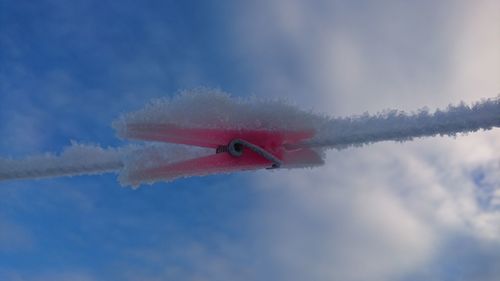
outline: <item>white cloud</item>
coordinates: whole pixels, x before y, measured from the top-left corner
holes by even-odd
[[[359,113],[365,110],[375,111],[390,107],[410,110],[425,106],[443,106],[463,99],[470,101],[487,96],[495,96],[499,90],[499,55],[494,46],[498,46],[498,5],[496,1],[456,2],[439,3],[433,2],[368,4],[358,5],[345,1],[259,1],[239,7],[236,20],[240,28],[236,33],[237,41],[236,46],[242,56],[250,54],[255,68],[256,92],[279,96],[290,95],[295,99],[307,106],[312,106],[338,115]],[[466,84],[470,87],[457,87]]]
[[[499,129],[455,138],[433,138],[405,144],[386,143],[360,149],[329,153],[326,166],[317,170],[287,171],[259,175],[258,182],[269,195],[262,212],[255,215],[266,219],[255,226],[276,263],[291,280],[396,280],[420,271],[423,266],[446,254],[448,240],[457,235],[463,235],[469,241],[491,242],[493,246],[500,242],[500,224],[498,167],[500,160]],[[366,110],[375,111],[389,107],[410,110],[425,106],[432,108],[446,106],[449,102],[472,101],[497,95],[500,90],[500,36],[500,3],[496,1],[456,1],[437,4],[433,2],[378,4],[365,7],[329,1],[283,1],[242,5],[236,16],[240,29],[237,45],[242,54],[251,54],[254,68],[255,91],[280,96],[289,95],[303,106],[316,108],[335,115],[360,113]],[[474,172],[484,173],[482,189],[474,179]],[[494,264],[500,264],[500,260],[489,260]]]
[[[452,93],[461,98],[466,97],[467,100],[471,100],[488,95],[500,94],[500,53],[497,48],[500,44],[500,2],[492,0],[481,0],[483,1],[466,2],[467,4],[463,6],[463,12],[464,16],[462,22],[457,22],[455,29],[454,46],[452,53],[453,59],[449,69],[450,75],[447,92]]]
[[[367,167],[378,160],[381,155],[374,155],[372,159],[358,158],[358,152],[341,152],[325,167],[314,171],[292,172],[296,175],[290,175],[285,172],[266,176],[262,174],[258,183],[264,190],[271,190],[267,195],[269,199],[259,216],[265,218],[262,224],[257,226],[263,236],[270,240],[268,247],[273,250],[274,260],[286,274],[287,280],[373,280],[387,280],[409,270],[422,265],[430,255],[437,239],[431,228],[405,206],[404,201],[391,190],[395,186],[386,186],[386,175],[377,174],[377,169],[365,169],[363,175],[353,176],[352,171],[360,166]]]

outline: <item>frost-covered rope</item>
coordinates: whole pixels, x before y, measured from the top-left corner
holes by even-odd
[[[311,153],[322,153],[324,149],[340,149],[383,141],[406,141],[416,138],[439,135],[455,136],[456,134],[487,130],[500,126],[500,96],[469,105],[462,104],[430,113],[428,110],[420,110],[415,113],[410,113],[394,110],[372,115],[367,114],[344,118],[333,118],[302,110],[285,102],[251,99],[235,99],[223,92],[190,92],[179,95],[174,98],[167,98],[154,101],[141,110],[125,114],[112,124],[120,136],[127,130],[129,124],[173,124],[180,127],[196,129],[212,129],[233,131],[262,130],[275,132],[286,131],[315,131],[314,138],[299,144],[293,143],[286,144],[285,148],[291,149],[305,147],[312,147]],[[207,156],[215,152],[211,149],[199,148],[199,151],[190,146],[150,145],[106,149],[96,146],[73,144],[58,155],[49,155],[33,156],[18,160],[0,158],[0,180],[104,173],[120,170],[120,180],[123,185],[131,184],[135,185],[145,182],[150,183],[162,179],[145,177],[138,182],[129,182],[128,175],[141,170],[160,167],[174,163]],[[278,167],[283,163],[276,156],[262,148],[242,139],[235,139],[231,145],[221,144],[216,152],[229,152],[230,147],[234,156],[242,152],[237,150],[245,147],[273,163],[273,167]],[[170,179],[186,176],[225,172],[225,170],[208,168],[191,173],[189,169],[197,167],[186,166],[184,170],[175,171],[174,176],[166,179]],[[309,154],[304,153],[304,166],[310,165]],[[203,133],[198,138],[207,138],[214,137]]]
[[[0,180],[24,179],[33,178],[41,178],[57,176],[71,176],[87,174],[98,174],[120,170],[123,166],[123,161],[114,161],[110,162],[91,164],[86,164],[80,165],[76,164],[68,165],[62,162],[60,166],[46,167],[41,166],[39,167],[32,167],[21,169],[6,169],[0,171]]]
[[[10,159],[0,158],[0,180],[4,180],[30,178],[41,178],[57,176],[70,176],[88,174],[98,174],[116,171],[120,169],[124,166],[123,160],[125,155],[129,152],[129,148],[112,148],[106,149],[93,145],[85,145],[74,143],[68,147],[59,155],[55,155],[49,154],[32,156],[22,159]]]
[[[432,114],[425,110],[410,114],[396,110],[374,115],[364,115],[345,118],[332,119],[321,124],[317,130],[317,136],[313,139],[297,146],[334,148],[340,149],[352,146],[360,146],[382,141],[407,141],[416,138],[440,135],[454,136],[460,133],[474,132],[481,129],[489,130],[495,127],[500,127],[500,97],[481,101],[471,106],[463,104],[456,106],[450,106],[445,110],[438,110]]]

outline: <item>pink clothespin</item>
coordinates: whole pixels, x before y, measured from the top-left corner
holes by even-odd
[[[229,129],[185,128],[170,124],[135,123],[126,125],[126,130],[121,134],[125,138],[147,141],[154,141],[210,148],[214,148],[214,154],[207,156],[174,163],[158,163],[153,167],[132,169],[128,174],[128,181],[133,184],[138,184],[145,181],[164,180],[196,175],[206,175],[216,173],[224,173],[241,170],[247,170],[302,167],[314,166],[323,164],[323,159],[315,150],[296,145],[315,136],[313,130],[290,131],[284,130],[263,130]]]

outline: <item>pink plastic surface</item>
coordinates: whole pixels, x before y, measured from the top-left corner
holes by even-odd
[[[129,124],[126,132],[125,137],[133,139],[149,141],[158,141],[179,144],[191,145],[210,148],[214,148],[214,155],[194,159],[181,162],[166,164],[158,163],[157,167],[141,170],[129,171],[128,180],[134,183],[145,181],[152,181],[160,179],[170,179],[187,176],[229,172],[233,171],[258,169],[271,167],[272,163],[249,149],[244,148],[242,156],[238,157],[232,156],[228,153],[215,154],[215,150],[218,146],[227,145],[232,139],[242,139],[259,146],[283,161],[282,167],[291,167],[323,164],[323,159],[314,151],[307,148],[288,150],[283,146],[287,144],[295,144],[308,139],[314,136],[314,131],[287,131],[216,129],[183,128],[168,124]]]

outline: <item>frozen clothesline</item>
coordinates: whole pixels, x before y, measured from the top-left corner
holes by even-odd
[[[20,160],[0,159],[0,180],[28,178],[36,178],[119,172],[122,185],[134,185],[189,176],[231,172],[242,170],[268,168],[273,164],[284,168],[307,167],[323,164],[324,149],[341,149],[354,146],[360,146],[382,141],[407,141],[415,138],[439,135],[453,135],[500,127],[500,97],[484,100],[470,106],[462,104],[431,113],[425,110],[410,114],[395,110],[373,115],[367,114],[345,118],[332,118],[301,110],[284,102],[234,99],[223,93],[210,91],[187,92],[171,99],[162,99],[151,102],[144,109],[121,116],[113,125],[119,137],[149,142],[129,147],[104,149],[98,146],[88,146],[74,143],[59,156],[47,155],[30,157]],[[262,148],[267,152],[259,155],[256,150],[234,154],[234,150],[240,148],[230,145],[235,138],[251,143]],[[159,144],[165,142],[184,145]],[[233,154],[227,154],[232,148]]]
[[[73,142],[71,146],[67,147],[61,155],[52,155],[48,154],[28,157],[24,159],[17,160],[0,158],[0,180],[20,179],[29,178],[42,178],[64,176],[70,176],[90,174],[98,174],[120,170],[124,166],[123,157],[126,153],[126,149],[104,149],[98,146],[92,145],[84,145]]]
[[[480,130],[489,130],[495,127],[500,127],[500,97],[479,102],[471,106],[463,104],[456,106],[450,106],[445,110],[438,110],[432,114],[426,110],[421,110],[414,114],[410,114],[395,110],[380,114],[333,119],[322,124],[315,139],[303,144],[309,146],[340,149],[352,146],[360,146],[382,141],[407,141],[417,138],[433,136],[455,136],[460,133],[468,133]]]

